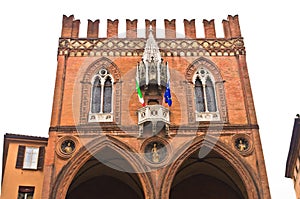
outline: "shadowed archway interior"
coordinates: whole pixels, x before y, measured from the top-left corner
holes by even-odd
[[[239,176],[232,166],[222,157],[216,152],[212,151],[203,159],[199,159],[198,152],[193,153],[190,157],[186,159],[177,172],[171,187],[170,195],[170,199],[190,199],[194,198],[217,199],[247,199],[247,192],[245,188],[244,184]]]
[[[84,198],[95,199],[119,199],[123,198],[140,199],[144,198],[143,188],[136,173],[129,173],[121,171],[123,167],[130,167],[130,164],[119,154],[110,148],[106,147],[99,152],[96,156],[89,159],[86,163],[79,171],[74,178],[68,190],[67,194],[66,199],[80,199]],[[98,157],[106,158],[99,161]],[[114,168],[111,168],[112,164]],[[120,170],[117,169],[119,166]]]

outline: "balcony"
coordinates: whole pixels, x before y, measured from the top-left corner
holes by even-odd
[[[138,123],[139,125],[144,123],[147,122],[163,122],[169,124],[170,122],[169,110],[163,106],[161,105],[148,105],[138,110]]]
[[[163,128],[166,135],[169,136],[170,114],[169,110],[163,106],[161,105],[146,105],[148,106],[142,108],[138,110],[138,117],[139,133],[139,137],[141,137],[149,135],[149,126],[150,128],[150,132],[151,136],[155,135],[161,131]]]

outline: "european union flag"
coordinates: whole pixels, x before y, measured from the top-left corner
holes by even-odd
[[[168,103],[168,106],[171,106],[172,105],[172,101],[170,87],[170,83],[169,80],[166,86],[166,90],[164,94],[165,99],[165,103]]]

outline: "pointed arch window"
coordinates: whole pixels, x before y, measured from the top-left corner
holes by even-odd
[[[199,112],[204,112],[205,110],[204,104],[205,104],[204,100],[203,85],[200,79],[199,78],[198,76],[195,82],[195,89],[196,105],[196,111]]]
[[[99,77],[96,77],[94,83],[93,83],[92,100],[92,105],[91,112],[94,113],[98,113],[100,112],[101,102],[101,91],[102,87],[101,85],[101,81]]]
[[[92,82],[91,101],[91,107],[89,117],[89,122],[112,122],[113,120],[112,108],[113,104],[112,96],[113,90],[113,79],[111,75],[106,69],[103,68],[99,70],[99,71],[93,78]]]
[[[103,112],[106,113],[110,113],[112,109],[112,82],[110,77],[107,77],[107,78],[104,83],[104,89],[103,106]]]
[[[217,110],[216,104],[215,91],[214,86],[212,82],[212,81],[209,76],[208,76],[206,80],[206,90],[205,88],[206,93],[207,109],[210,112],[216,112]]]
[[[215,87],[215,82],[213,77],[210,72],[206,69],[201,67],[196,72],[193,79],[195,95],[196,120],[197,121],[219,121],[220,119],[220,115],[218,111],[216,98]]]

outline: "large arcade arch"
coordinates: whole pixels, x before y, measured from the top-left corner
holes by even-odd
[[[95,199],[101,198],[102,199],[120,199],[126,197],[134,199],[140,199],[144,198],[143,189],[136,173],[129,173],[120,171],[110,167],[96,158],[92,156],[80,169],[72,181],[67,193],[66,199],[80,199],[84,198]],[[123,166],[127,167],[130,166],[128,162],[123,159],[117,152],[108,147],[101,149],[97,155],[102,154],[110,154],[112,157],[112,161],[118,162],[122,165],[113,165],[116,167]]]
[[[76,155],[72,159],[62,170],[59,174],[55,182],[53,191],[50,198],[53,199],[77,199],[81,198],[98,199],[113,199],[124,198],[124,196],[134,199],[153,199],[153,189],[148,174],[139,172],[145,167],[140,162],[138,158],[129,146],[110,136],[103,136],[103,137],[95,139],[86,145],[82,147]],[[125,167],[129,168],[132,172],[121,171]],[[98,159],[102,157],[103,159]]]
[[[239,154],[229,149],[219,141],[215,144],[207,140],[204,140],[199,138],[186,150],[179,156],[170,167],[165,176],[165,182],[162,187],[160,195],[162,199],[185,199],[194,198],[217,199],[221,198],[240,199],[257,199],[261,198],[257,186],[258,181],[253,171],[251,172],[251,168],[242,161]],[[198,154],[200,147],[206,147],[210,152],[208,155],[200,159]]]

